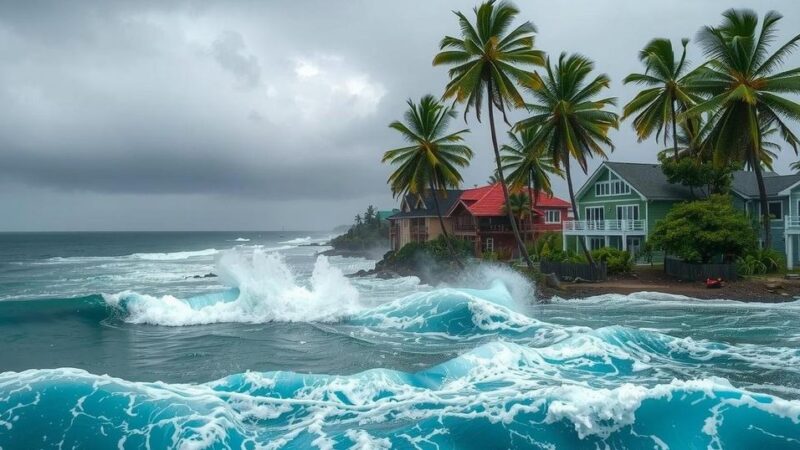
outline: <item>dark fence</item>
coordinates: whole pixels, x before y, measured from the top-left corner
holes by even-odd
[[[664,269],[667,274],[678,279],[690,281],[704,281],[709,278],[722,278],[725,280],[735,280],[738,276],[735,264],[706,264],[688,263],[676,258],[670,257],[666,257],[664,261]]]
[[[579,278],[589,281],[603,281],[607,280],[607,266],[605,262],[596,262],[596,268],[589,264],[577,263],[557,262],[542,260],[540,263],[540,271],[544,274],[554,273],[560,280],[572,280]]]

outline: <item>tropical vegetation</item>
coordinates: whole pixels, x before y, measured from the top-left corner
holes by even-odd
[[[518,192],[510,194],[508,202],[503,205],[503,212],[512,216],[517,224],[517,228],[521,228],[523,221],[531,216],[533,212],[531,205],[530,197],[526,194],[522,192]]]
[[[655,132],[657,141],[662,135],[665,145],[671,135],[673,142],[674,157],[677,158],[679,153],[678,144],[679,137],[677,115],[695,105],[699,98],[692,90],[692,81],[694,73],[688,70],[686,55],[688,39],[681,40],[682,50],[680,58],[676,59],[671,40],[658,38],[648,43],[640,53],[639,58],[645,67],[645,73],[632,73],[623,80],[625,84],[640,84],[648,87],[636,95],[634,99],[624,106],[622,121],[635,114],[633,126],[641,143]]]
[[[618,115],[607,108],[615,104],[615,98],[599,96],[610,84],[609,76],[602,74],[589,79],[595,64],[589,59],[580,55],[569,55],[562,53],[554,66],[548,57],[545,66],[546,72],[537,87],[529,89],[535,101],[526,105],[532,116],[517,123],[514,127],[520,131],[531,130],[535,132],[532,144],[533,148],[542,148],[552,161],[552,165],[564,171],[566,177],[574,219],[580,220],[572,181],[571,160],[575,161],[585,174],[588,170],[588,159],[596,156],[606,158],[608,151],[613,151],[614,147],[608,133],[610,129],[618,127]],[[583,239],[579,239],[588,263],[595,263]]]
[[[788,126],[787,120],[800,120],[800,105],[785,96],[800,92],[800,68],[777,72],[778,69],[800,41],[800,33],[771,53],[770,48],[777,34],[777,24],[783,16],[771,10],[764,17],[759,28],[759,17],[754,11],[732,9],[723,13],[723,21],[719,26],[702,28],[697,39],[709,60],[698,72],[696,79],[692,83],[704,100],[683,113],[682,118],[687,119],[708,115],[706,140],[716,163],[732,161],[741,162],[755,172],[759,191],[765,248],[771,248],[771,229],[767,197],[763,174],[762,163],[765,159],[763,142],[765,130],[776,128],[780,137],[797,152],[798,139]]]
[[[454,260],[460,265],[459,255],[453,247],[443,220],[439,197],[445,194],[448,188],[458,188],[463,180],[458,169],[467,167],[473,154],[472,150],[463,143],[463,135],[469,131],[465,128],[452,133],[448,131],[450,123],[457,115],[452,107],[446,107],[431,95],[425,95],[418,104],[408,99],[408,109],[404,115],[404,122],[394,121],[388,126],[398,132],[409,145],[384,152],[383,161],[398,166],[388,179],[394,197],[410,194],[423,194],[428,191],[432,196],[444,239]]]
[[[514,191],[525,186],[532,195],[530,209],[535,210],[540,193],[553,195],[551,175],[563,177],[561,169],[554,165],[552,158],[548,155],[544,146],[537,146],[534,138],[538,130],[530,129],[517,133],[507,132],[509,142],[501,147],[503,170],[508,172],[507,180]]]
[[[335,249],[340,251],[355,252],[369,251],[375,249],[381,249],[385,250],[389,245],[388,237],[389,233],[389,224],[378,217],[376,209],[370,204],[363,214],[357,214],[354,219],[354,222],[345,233],[332,239],[329,244]]]
[[[667,214],[663,220],[658,222],[650,237],[650,244],[655,248],[678,257],[687,262],[708,263],[714,259],[732,261],[756,249],[757,239],[755,231],[750,220],[745,214],[734,207],[729,196],[713,195],[706,199],[676,204]]]
[[[755,12],[743,9],[725,10],[721,25],[702,27],[694,42],[701,47],[706,58],[693,68],[686,55],[690,40],[682,39],[678,47],[666,38],[651,39],[637,55],[644,69],[628,75],[622,82],[642,87],[623,108],[621,118],[612,110],[616,100],[605,93],[611,82],[605,74],[594,75],[594,62],[582,55],[562,53],[554,62],[534,46],[535,26],[529,21],[516,22],[520,11],[508,1],[487,0],[475,7],[471,18],[456,10],[459,34],[442,38],[433,66],[448,66],[449,78],[441,99],[464,105],[464,121],[472,113],[479,123],[486,109],[495,165],[489,182],[502,184],[507,213],[521,256],[531,268],[532,260],[561,253],[553,237],[545,237],[526,248],[518,224],[533,213],[539,192],[552,193],[552,176],[566,177],[574,220],[580,220],[573,183],[575,165],[586,174],[591,157],[605,158],[615,149],[608,132],[619,126],[619,120],[630,120],[640,142],[653,138],[665,147],[658,156],[668,181],[689,187],[699,200],[677,206],[657,228],[651,247],[657,246],[690,261],[707,261],[718,256],[738,261],[748,273],[771,267],[772,254],[756,254],[755,229],[746,217],[734,210],[727,194],[734,170],[752,170],[758,183],[765,249],[771,246],[769,211],[763,172],[772,169],[783,141],[797,152],[798,139],[789,126],[800,120],[800,105],[791,96],[800,93],[800,68],[779,69],[800,43],[800,33],[779,46],[774,46],[781,14],[769,11],[761,20]],[[394,195],[430,192],[439,193],[462,184],[459,170],[468,165],[473,152],[462,143],[466,129],[451,133],[446,130],[456,112],[428,95],[417,104],[411,101],[403,121],[390,125],[410,144],[384,153],[384,160],[397,167],[388,180]],[[503,146],[498,140],[498,121],[508,122],[511,109],[524,109],[525,117],[513,125]],[[623,261],[619,254],[590,252],[581,238],[582,256],[568,256],[594,264],[595,259]],[[443,244],[453,241],[446,233],[438,203],[439,195],[433,195],[444,234]],[[449,253],[455,258],[458,252],[450,243]],[[800,161],[791,166],[800,171]]]
[[[607,275],[612,275],[628,273],[632,271],[634,264],[634,257],[630,252],[612,247],[602,247],[591,252],[592,257],[595,262],[601,262],[606,264]],[[588,262],[585,254],[576,254],[570,251],[564,251],[559,248],[551,250],[545,248],[540,258],[548,261],[559,262],[566,262],[580,264],[587,264]]]
[[[462,12],[455,12],[461,31],[461,37],[445,36],[440,43],[440,52],[433,58],[433,65],[447,65],[452,66],[448,73],[450,79],[442,97],[466,104],[464,118],[472,108],[479,122],[483,103],[485,98],[488,111],[489,124],[498,180],[502,186],[505,202],[509,204],[509,189],[504,177],[495,124],[494,109],[498,109],[507,123],[507,109],[525,107],[525,102],[518,86],[533,88],[538,85],[537,77],[524,68],[542,64],[544,60],[542,51],[534,49],[534,35],[537,30],[531,22],[527,21],[513,28],[512,24],[520,11],[510,2],[488,0],[474,9],[475,23],[471,22]],[[530,268],[534,267],[509,208],[508,216],[520,253]]]

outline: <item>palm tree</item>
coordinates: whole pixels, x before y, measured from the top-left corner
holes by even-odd
[[[538,82],[537,77],[519,66],[542,65],[543,53],[533,48],[536,27],[528,21],[510,30],[511,25],[519,11],[511,2],[490,0],[473,9],[476,17],[474,26],[462,12],[456,12],[461,31],[461,38],[447,36],[442,39],[439,53],[434,57],[433,65],[454,65],[449,71],[450,80],[446,87],[443,98],[466,104],[464,115],[465,120],[470,108],[474,109],[478,122],[485,95],[489,114],[489,123],[498,177],[503,190],[505,201],[509,202],[509,191],[503,175],[494,118],[494,109],[498,108],[506,121],[506,109],[510,107],[524,107],[524,100],[516,85],[535,87]],[[521,254],[530,269],[533,265],[511,214],[508,216]]]
[[[446,193],[447,188],[457,188],[463,180],[458,168],[467,167],[474,152],[462,143],[464,134],[470,130],[464,129],[448,134],[448,126],[457,115],[452,107],[445,107],[431,95],[425,95],[417,105],[410,98],[407,102],[409,108],[404,115],[404,123],[399,121],[392,122],[389,126],[400,133],[410,145],[385,152],[382,161],[399,166],[388,179],[394,197],[410,194],[423,194],[427,189],[433,198],[439,222],[449,250],[457,264],[462,265],[453,247],[444,223],[439,201],[439,196]]]
[[[537,129],[528,129],[518,133],[508,132],[509,143],[501,147],[503,165],[503,169],[509,171],[508,180],[513,190],[526,186],[531,196],[531,210],[534,210],[541,191],[552,196],[552,184],[550,178],[550,174],[563,177],[563,172],[553,164],[553,160],[547,153],[545,147],[534,145]]]
[[[673,139],[674,156],[678,158],[678,145],[677,114],[688,109],[701,99],[692,90],[691,80],[695,72],[687,72],[686,49],[689,39],[681,40],[683,49],[680,59],[676,61],[671,40],[660,38],[650,41],[639,54],[639,58],[645,67],[645,73],[632,73],[623,80],[625,84],[633,83],[648,86],[624,107],[622,121],[636,113],[633,126],[641,143],[655,132],[657,141],[662,134],[665,146],[670,135]]]
[[[567,181],[574,219],[580,220],[575,198],[571,172],[571,159],[575,159],[582,171],[588,173],[587,158],[596,156],[607,158],[605,148],[613,152],[614,146],[608,135],[609,129],[618,127],[618,115],[605,109],[615,104],[615,98],[597,98],[601,91],[609,87],[610,81],[606,75],[602,74],[587,82],[587,78],[594,69],[594,63],[586,57],[561,53],[557,64],[553,66],[548,58],[546,64],[546,75],[541,86],[532,90],[535,103],[526,106],[534,115],[517,123],[515,127],[520,130],[537,130],[532,145],[543,147],[552,160],[553,165],[564,170]],[[595,264],[584,239],[579,240],[589,263]]]
[[[765,249],[771,247],[770,217],[761,164],[763,160],[763,131],[775,126],[781,138],[797,152],[798,139],[783,120],[789,119],[800,120],[800,105],[780,94],[796,94],[800,89],[800,68],[774,73],[787,56],[797,47],[800,35],[795,36],[770,55],[769,47],[776,35],[776,24],[783,17],[773,10],[765,15],[759,31],[757,14],[750,10],[731,9],[723,13],[723,23],[716,27],[704,27],[697,36],[709,60],[694,83],[705,97],[703,101],[682,114],[687,117],[694,117],[706,113],[711,113],[710,130],[707,138],[716,162],[738,161],[749,165],[756,174],[763,220]]]
[[[503,205],[503,212],[512,216],[518,221],[518,226],[520,226],[522,222],[532,214],[531,202],[529,196],[523,192],[519,192],[510,194],[508,202]]]

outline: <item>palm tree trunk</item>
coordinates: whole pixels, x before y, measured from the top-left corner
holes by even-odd
[[[751,164],[755,173],[759,190],[760,205],[764,230],[764,248],[767,249],[771,248],[771,220],[769,212],[768,201],[760,162],[756,156],[751,156],[752,161]]]
[[[675,102],[673,99],[671,102],[671,111],[672,127],[673,137],[674,153],[674,157],[677,161],[678,157],[678,151],[677,130],[676,119]]]
[[[434,187],[432,179],[429,186],[433,197],[438,219],[439,219],[440,225],[446,244],[451,255],[454,261],[458,266],[459,268],[463,269],[464,266],[457,254],[453,246],[448,233],[447,232],[441,211],[437,193]]]
[[[529,173],[528,180],[528,190],[530,213],[529,211],[530,235],[530,240],[534,242],[535,231],[534,233],[533,227],[535,214],[534,209],[535,211],[535,202],[533,193],[532,188],[532,178]]]
[[[493,100],[492,85],[491,78],[487,85],[487,99],[489,114],[489,121],[492,141],[498,175],[501,186],[504,194],[505,204],[509,206],[507,209],[507,214],[511,224],[512,230],[521,254],[525,261],[529,269],[534,269],[533,263],[522,240],[513,215],[510,205],[508,188],[506,184],[502,169],[501,159],[496,134],[493,111],[494,105]]]
[[[573,185],[571,176],[570,161],[569,155],[568,154],[564,161],[565,170],[568,186],[569,194],[573,212],[573,218],[576,222],[580,220],[577,205],[575,198]],[[586,245],[585,236],[576,236],[579,242],[588,262],[594,267],[596,268],[595,262]]]

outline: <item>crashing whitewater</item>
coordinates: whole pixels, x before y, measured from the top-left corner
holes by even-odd
[[[449,360],[413,373],[377,368],[350,375],[305,374],[290,372],[244,372],[202,384],[141,383],[68,368],[0,373],[0,448],[84,446],[99,448],[430,448],[755,448],[800,448],[800,350],[792,347],[726,343],[688,336],[679,338],[657,330],[619,325],[596,327],[560,324],[537,319],[535,309],[526,306],[524,282],[496,268],[457,287],[425,288],[399,298],[374,303],[364,289],[320,256],[308,278],[297,277],[280,254],[255,251],[222,253],[219,273],[231,290],[186,298],[125,292],[103,296],[109,315],[129,323],[177,327],[227,323],[318,322],[349,336],[365,336],[389,346],[422,352],[459,343],[469,349]],[[777,388],[763,394],[763,380],[752,380],[752,373],[767,373],[776,380],[789,380],[783,393]],[[587,300],[588,303],[625,302],[625,298]]]

